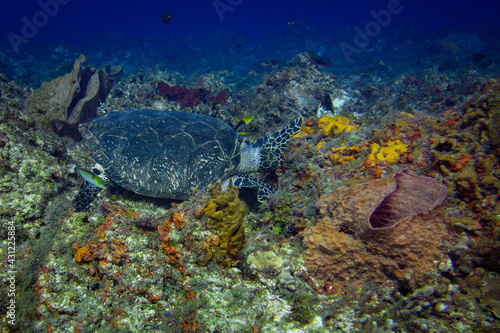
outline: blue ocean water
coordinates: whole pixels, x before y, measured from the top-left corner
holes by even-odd
[[[436,39],[450,33],[466,33],[477,36],[477,41],[466,41],[473,51],[493,53],[498,52],[496,40],[499,31],[498,16],[500,4],[495,0],[469,1],[418,1],[414,0],[340,1],[313,0],[309,1],[220,0],[192,1],[132,1],[35,0],[3,3],[0,15],[0,68],[18,81],[36,86],[50,77],[32,72],[42,71],[47,74],[56,70],[62,62],[74,59],[76,54],[83,53],[96,65],[113,62],[133,67],[150,66],[163,62],[171,69],[187,74],[197,71],[207,71],[235,66],[251,67],[265,58],[287,61],[297,53],[314,50],[340,70],[351,67],[366,57],[372,57],[373,53],[384,54],[387,59],[400,57],[401,47],[419,48],[418,42],[428,39]],[[162,17],[166,10],[169,14],[168,24]],[[408,49],[410,58],[415,53]],[[412,62],[407,63],[402,65],[411,66]]]

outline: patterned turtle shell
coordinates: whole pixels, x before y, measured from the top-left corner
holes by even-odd
[[[233,170],[238,167],[240,156],[239,136],[230,125],[216,118],[185,112],[153,110],[126,110],[109,114],[80,125],[79,130],[84,139],[84,144],[91,152],[91,157],[103,167],[106,176],[121,186],[138,194],[160,198],[185,199],[189,197],[195,188],[204,188],[229,174]]]

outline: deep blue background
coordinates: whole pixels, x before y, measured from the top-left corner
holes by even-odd
[[[153,35],[181,36],[187,34],[199,35],[221,30],[244,35],[251,38],[259,39],[265,37],[267,33],[286,29],[286,23],[290,21],[304,22],[318,28],[323,27],[326,34],[333,29],[358,25],[362,26],[371,19],[370,10],[378,11],[387,7],[388,0],[361,1],[357,0],[346,1],[320,0],[294,1],[286,0],[244,0],[231,11],[224,12],[224,21],[220,20],[213,5],[213,0],[170,1],[150,0],[139,1],[111,0],[92,1],[86,0],[70,0],[66,5],[60,5],[61,9],[30,41],[41,42],[56,42],[64,40],[71,43],[91,39],[103,32],[117,31],[133,38],[144,38]],[[395,26],[403,23],[409,25],[418,33],[432,33],[443,29],[475,32],[492,29],[499,26],[500,1],[496,0],[400,0],[404,9],[401,14],[394,16],[390,26]],[[11,32],[21,35],[22,19],[23,15],[31,21],[34,14],[42,9],[35,0],[4,0],[0,12],[0,38],[6,47],[7,34]],[[174,16],[170,24],[163,23],[160,17],[166,8]],[[219,0],[225,4],[229,0]]]

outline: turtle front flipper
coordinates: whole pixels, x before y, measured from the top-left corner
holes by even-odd
[[[257,140],[253,144],[249,144],[246,140],[241,143],[240,162],[238,166],[238,171],[241,173],[252,173],[279,167],[283,160],[282,153],[286,146],[293,136],[299,133],[302,128],[303,118],[301,117],[291,122],[285,127],[275,132]]]
[[[259,171],[276,168],[280,166],[282,162],[282,152],[288,144],[292,137],[300,132],[302,127],[303,118],[301,117],[294,120],[287,126],[256,141],[251,147],[261,147],[259,154],[260,160]]]
[[[258,178],[248,175],[237,175],[232,177],[228,180],[227,185],[223,183],[223,188],[228,186],[230,180],[234,184],[232,185],[239,189],[244,188],[258,188],[257,198],[260,203],[264,202],[269,194],[271,194],[275,192],[274,188],[270,185],[264,181]]]
[[[240,155],[240,163],[237,170],[242,174],[246,174],[276,168],[280,166],[282,162],[282,155],[283,151],[293,136],[300,132],[302,128],[303,118],[299,117],[285,127],[263,138],[257,140],[251,145],[246,141],[242,141]],[[236,175],[226,180],[223,184],[223,188],[228,186],[230,179],[235,187],[240,188],[246,187],[250,188],[258,188],[258,201],[262,203],[265,201],[268,195],[274,192],[274,189],[267,183],[257,178],[247,175]]]
[[[83,210],[92,202],[102,189],[101,187],[96,186],[88,181],[84,181],[81,186],[80,190],[75,199],[75,210],[78,212]]]

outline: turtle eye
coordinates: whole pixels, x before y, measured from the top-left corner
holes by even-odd
[[[99,175],[101,174],[101,170],[99,168],[95,167],[94,166],[91,170],[91,172],[95,174],[95,175]]]

